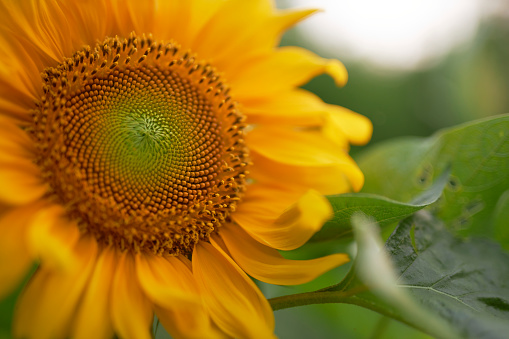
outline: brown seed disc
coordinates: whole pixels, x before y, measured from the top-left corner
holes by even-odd
[[[151,37],[136,37],[133,33],[128,39],[108,38],[93,48],[86,46],[56,67],[46,69],[43,74],[44,94],[33,113],[33,125],[28,129],[37,146],[37,162],[51,188],[48,197],[65,206],[69,217],[77,221],[82,232],[92,234],[99,243],[116,246],[124,250],[145,251],[175,255],[188,254],[199,240],[208,240],[210,234],[225,222],[244,192],[248,158],[243,138],[244,120],[235,103],[228,95],[228,90],[210,66],[196,61],[189,52],[181,52],[176,44],[153,41]]]

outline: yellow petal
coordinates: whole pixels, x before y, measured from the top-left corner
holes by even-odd
[[[246,141],[250,149],[272,160],[286,164],[298,166],[317,166],[338,165],[345,162],[345,152],[318,133],[301,131],[291,129],[272,126],[268,127],[264,126],[255,128],[246,135]]]
[[[113,23],[113,20],[105,20],[105,18],[111,16],[111,3],[108,1],[73,1],[59,2],[65,15],[71,29],[71,35],[74,41],[75,41],[74,46],[79,47],[84,44],[91,44],[95,43],[97,39],[111,35]]]
[[[332,209],[327,199],[315,191],[311,190],[305,194],[294,204],[285,211],[277,219],[270,222],[260,212],[254,213],[253,208],[261,203],[271,204],[271,199],[263,201],[257,201],[251,204],[242,204],[232,217],[239,225],[253,237],[260,242],[273,248],[285,250],[291,250],[300,247],[310,239],[332,215]]]
[[[323,116],[325,112],[325,103],[316,95],[308,91],[299,88],[278,94],[277,96],[270,96],[262,99],[250,100],[244,100],[242,103],[242,111],[247,117],[248,121],[252,123],[275,124],[282,124],[304,126],[318,126],[322,124]]]
[[[338,142],[338,135],[346,135],[350,143],[357,145],[362,145],[367,143],[371,137],[373,128],[370,119],[342,107],[332,105],[328,105],[329,107],[328,113],[325,117],[326,121],[324,127],[324,132],[327,137],[336,142]]]
[[[254,183],[249,188],[246,192],[241,204],[238,205],[236,211],[231,215],[234,217],[246,217],[259,219],[261,223],[266,223],[271,224],[286,210],[300,198],[307,190],[296,190],[292,187]]]
[[[14,333],[16,337],[44,339],[59,338],[65,338],[69,336],[70,324],[91,272],[95,263],[97,248],[95,239],[85,238],[79,241],[74,249],[76,258],[79,258],[73,270],[65,271],[55,271],[44,266],[37,272],[20,298],[14,321]]]
[[[275,52],[246,61],[250,67],[239,68],[236,72],[229,72],[228,79],[236,99],[240,101],[261,97],[275,95],[280,92],[284,92],[304,84],[313,78],[321,74],[326,73],[333,77],[337,85],[341,86],[345,84],[347,80],[347,72],[343,65],[339,61],[332,59],[324,59],[304,49],[296,47],[284,47],[279,49]]]
[[[154,22],[154,18],[156,7],[156,1],[154,0],[135,1],[131,0],[113,0],[111,3],[113,15],[118,26],[118,31],[123,33],[124,37],[134,31],[138,34],[149,33],[153,33]]]
[[[1,117],[0,120],[0,134],[3,136],[0,139],[0,162],[5,163],[9,163],[13,161],[32,160],[35,154],[32,141],[24,131],[13,123],[11,120]]]
[[[189,48],[189,32],[193,15],[193,4],[197,1],[161,0],[156,0],[154,4],[155,8],[154,13],[153,28],[150,32],[158,39],[167,40],[173,40],[178,42],[182,48],[187,49]],[[135,1],[134,2],[145,5],[144,1]],[[202,8],[199,12],[206,12],[206,9]]]
[[[363,175],[354,162],[348,163],[336,166],[296,166],[283,164],[251,152],[251,159],[257,165],[250,168],[250,173],[252,178],[262,183],[278,183],[285,186],[291,186],[300,190],[308,188],[316,190],[322,194],[327,195],[336,194],[361,190],[364,180]],[[353,182],[347,177],[354,177]]]
[[[0,97],[0,112],[6,116],[8,116],[14,119],[24,120],[25,121],[29,121],[30,118],[28,113],[29,111],[28,109],[14,102],[3,97]],[[3,85],[4,82],[0,74],[0,85]],[[12,91],[5,91],[12,97],[13,93]],[[4,88],[8,86],[7,84]],[[3,94],[6,95],[8,94]]]
[[[269,304],[260,291],[253,282],[222,249],[213,247],[210,243],[201,242],[195,248],[193,255],[193,272],[204,297],[207,307],[210,311],[211,317],[218,326],[230,336],[245,338],[273,338],[274,323],[273,314]]]
[[[203,306],[193,309],[188,309],[172,310],[160,307],[156,305],[155,307],[155,311],[159,320],[166,330],[176,339],[181,339],[222,338],[226,337],[211,321],[208,313]]]
[[[146,254],[138,254],[136,257],[136,273],[141,286],[146,295],[155,303],[166,308],[173,309],[189,309],[196,308],[201,306],[201,299],[197,292],[197,288],[196,283],[189,268],[181,261],[175,257],[165,258],[159,256]]]
[[[72,338],[77,339],[87,339],[91,338],[98,339],[108,339],[113,337],[113,329],[109,312],[110,305],[110,301],[109,297],[112,292],[111,287],[116,264],[114,252],[107,248],[102,251],[99,255],[89,281],[85,289],[82,301],[81,301],[72,330]]]
[[[316,11],[312,9],[306,9],[304,10],[291,10],[277,11],[266,16],[260,16],[255,20],[251,20],[249,25],[244,25],[250,28],[245,30],[243,35],[232,41],[228,41],[228,48],[221,49],[214,57],[214,65],[224,73],[227,79],[240,68],[244,68],[248,59],[254,56],[269,53],[278,45],[283,32],[298,22]]]
[[[79,231],[77,225],[67,219],[64,214],[64,209],[59,205],[55,205],[39,210],[32,219],[28,233],[28,241],[31,252],[41,260],[45,265],[54,269],[69,270],[73,268],[79,258],[77,258],[73,250],[73,246],[79,237]]]
[[[19,41],[36,48],[37,54],[41,56],[47,61],[47,65],[52,65],[52,61],[61,61],[64,56],[69,56],[73,52],[72,39],[70,34],[73,30],[69,26],[65,14],[62,10],[57,1],[38,1],[36,2],[24,0],[20,1],[0,1],[0,19],[4,29],[10,30],[9,34],[17,36]]]
[[[125,339],[151,339],[150,332],[152,318],[152,305],[144,293],[137,280],[134,257],[126,252],[120,254],[113,282],[110,304],[111,317],[115,331],[121,337]]]
[[[369,119],[352,111],[342,107],[324,103],[319,97],[310,92],[300,89],[296,89],[282,93],[276,96],[263,98],[264,99],[244,100],[242,103],[242,111],[246,114],[248,122],[253,124],[278,125],[321,127],[326,137],[333,141],[343,149],[348,149],[348,142],[358,145],[367,143],[370,140],[372,132],[372,125]]]
[[[243,63],[248,56],[268,51],[272,51],[275,47],[279,45],[280,40],[284,32],[299,22],[317,11],[316,9],[305,9],[295,10],[292,9],[288,10],[276,10],[276,12],[271,14],[270,17],[263,21],[262,25],[256,29],[255,34],[247,37],[244,41],[231,50],[231,54],[236,56],[234,60],[230,57],[230,61],[234,67],[236,61]],[[227,64],[225,68],[228,69]]]
[[[25,206],[14,208],[1,216],[0,221],[0,232],[2,235],[0,238],[0,269],[0,300],[4,297],[16,287],[19,282],[30,268],[33,258],[27,246],[26,237],[27,227],[35,213],[41,208],[40,204],[34,204]]]
[[[223,4],[203,27],[200,32],[196,35],[191,47],[192,51],[197,53],[199,57],[213,62],[217,60],[220,55],[238,43],[244,38],[253,33],[264,20],[272,14],[272,5],[270,1],[262,0],[256,1],[234,0],[224,1]]]
[[[0,163],[0,201],[1,201],[11,204],[25,204],[39,199],[43,194],[47,192],[47,186],[41,180],[38,167],[29,160],[27,159],[21,159],[19,160],[12,160],[7,163],[4,162]]]
[[[22,47],[16,36],[11,36],[11,34],[0,35],[0,43],[3,47],[0,51],[0,112],[4,115],[14,119],[26,125],[32,122],[30,111],[33,107],[33,103],[41,97],[42,93],[42,80],[39,74],[44,66],[41,60],[38,60],[37,53],[34,48],[29,48],[29,51]]]
[[[208,313],[205,309],[190,267],[186,263],[187,259],[183,258],[170,257],[166,258],[147,254],[138,254],[136,258],[136,268],[139,282],[147,296],[156,304],[155,309],[159,319],[168,332],[175,338],[217,338],[221,335],[212,325]]]
[[[291,260],[283,258],[278,251],[262,244],[255,240],[235,224],[222,227],[219,233],[236,263],[247,273],[251,276],[257,279],[271,284],[286,285],[293,285],[302,284],[310,281],[330,270],[349,261],[347,254],[335,254],[317,259],[307,260]]]
[[[352,190],[357,191],[361,189],[364,182],[364,176],[356,164],[346,152],[317,132],[296,131],[275,127],[255,128],[246,137],[251,153],[252,160],[255,165],[250,170],[252,177],[261,182],[276,182],[295,187],[309,188],[317,190],[323,194],[333,194],[344,193]],[[278,143],[270,143],[269,140],[278,140]]]
[[[38,167],[33,163],[34,153],[32,142],[25,132],[14,123],[12,119],[0,117],[0,134],[2,137],[0,140],[0,201],[12,204],[26,204],[39,198],[47,191],[47,187],[42,181]]]

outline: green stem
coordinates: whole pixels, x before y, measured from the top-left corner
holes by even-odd
[[[270,303],[274,311],[282,309],[313,304],[332,303],[339,303],[346,302],[348,296],[344,296],[342,292],[306,292],[308,293],[303,293],[273,298],[269,300]]]

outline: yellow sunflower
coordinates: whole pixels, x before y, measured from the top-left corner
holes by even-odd
[[[272,284],[302,284],[349,260],[343,253],[306,261],[285,260],[277,250],[292,250],[304,244],[331,215],[331,207],[322,195],[361,189],[363,175],[348,154],[348,145],[366,143],[372,134],[369,120],[343,108],[326,104],[314,95],[298,87],[318,74],[327,73],[341,86],[348,78],[342,63],[321,58],[299,47],[277,47],[281,33],[315,10],[276,11],[270,0],[82,0],[0,0],[0,298],[11,292],[36,261],[39,265],[18,301],[13,329],[16,338],[110,338],[115,334],[122,338],[149,338],[154,312],[167,330],[176,338],[211,338],[216,337],[273,338],[274,318],[269,304],[249,276]]]

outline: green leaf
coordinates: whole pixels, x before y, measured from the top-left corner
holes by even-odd
[[[358,254],[352,269],[340,284],[318,291],[277,298],[271,300],[274,309],[317,303],[350,303],[367,308],[403,322],[437,338],[506,338],[509,331],[509,261],[509,255],[501,250],[500,246],[487,239],[477,239],[463,240],[455,237],[447,230],[442,222],[433,218],[429,212],[421,211],[400,223],[388,240],[384,249],[374,221],[354,214],[353,221],[356,241],[358,246]]]
[[[398,275],[398,286],[409,291],[414,299],[444,319],[458,330],[463,338],[506,338],[509,331],[509,255],[501,250],[500,246],[486,239],[459,240],[446,231],[444,225],[429,215],[421,213],[402,222],[389,239],[386,246]]]
[[[349,296],[347,302],[365,307],[403,322],[435,337],[442,338],[460,338],[455,329],[433,312],[421,306],[410,294],[406,288],[401,288],[400,283],[401,276],[397,267],[393,267],[393,259],[385,249],[379,233],[379,229],[374,219],[359,212],[352,217],[352,223],[354,227],[356,243],[358,247],[358,252],[355,263],[351,270],[341,283],[323,290],[321,292],[345,294]]]
[[[496,239],[500,241],[505,249],[509,251],[509,189],[502,194],[497,203],[494,211],[493,216],[494,234]]]
[[[462,235],[479,234],[493,236],[494,230],[492,216],[494,207],[502,194],[509,189],[509,115],[503,115],[441,131],[429,138],[409,138],[389,141],[371,149],[360,157],[358,162],[366,177],[366,182],[362,192],[382,194],[396,200],[407,201],[429,187],[432,183],[446,168],[450,167],[451,174],[442,199],[434,206],[436,214],[453,230]]]
[[[373,217],[380,226],[390,225],[396,223],[405,218],[437,201],[441,195],[444,188],[448,180],[449,172],[445,171],[439,179],[427,190],[408,203],[399,202],[382,196],[365,193],[357,193],[336,195],[327,197],[333,208],[334,212],[332,219],[325,223],[320,231],[313,236],[309,241],[322,241],[352,236],[351,216],[358,212],[362,212]]]

